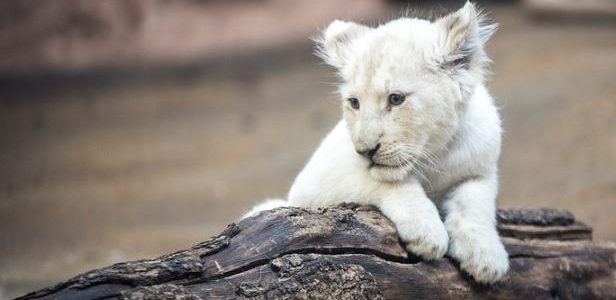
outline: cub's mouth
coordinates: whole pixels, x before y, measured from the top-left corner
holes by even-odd
[[[395,164],[397,165],[391,164],[385,164],[373,162],[372,161],[368,168],[369,171],[373,173],[376,172],[381,173],[407,173],[409,169],[413,169],[412,168],[409,163]],[[395,176],[397,177],[400,176],[399,174]]]
[[[393,165],[383,164],[372,161],[373,162],[370,162],[369,168],[377,167],[382,168],[394,168],[392,169],[403,167],[403,165]]]
[[[410,163],[402,162],[397,164],[393,164],[381,163],[374,161],[370,161],[369,168],[387,168],[394,169],[403,168],[407,167]]]
[[[407,178],[411,170],[410,165],[406,164],[392,165],[371,162],[368,168],[370,175],[375,179],[379,181],[386,182],[398,182],[402,181]]]

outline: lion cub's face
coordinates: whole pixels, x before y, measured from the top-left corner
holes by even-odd
[[[349,128],[356,151],[365,158],[371,175],[381,181],[402,181],[410,174],[428,168],[437,161],[436,152],[443,149],[456,132],[459,125],[459,115],[463,112],[465,102],[475,85],[482,82],[484,65],[487,60],[483,51],[483,45],[496,26],[483,24],[473,5],[468,3],[463,9],[434,22],[417,19],[404,18],[395,20],[375,28],[368,27],[349,22],[335,21],[327,28],[321,41],[321,54],[326,61],[337,68],[343,81],[339,90],[343,100],[344,118]]]

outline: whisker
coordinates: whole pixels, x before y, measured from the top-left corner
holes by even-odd
[[[398,152],[402,155],[409,156],[413,159],[413,162],[423,169],[429,170],[442,175],[442,171],[435,167],[441,161],[437,156],[427,149],[410,144],[400,144],[398,148]],[[416,156],[420,159],[417,159],[413,156]]]

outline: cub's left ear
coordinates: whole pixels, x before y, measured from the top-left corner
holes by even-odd
[[[485,44],[496,30],[498,26],[496,23],[488,23],[472,2],[466,2],[466,4],[459,10],[435,21],[436,26],[439,26],[443,36],[441,40],[445,57],[443,57],[443,67],[448,68],[459,68],[468,70],[476,66],[482,69],[484,63],[489,61],[484,51]]]
[[[353,47],[353,42],[356,38],[369,31],[371,28],[352,22],[336,20],[329,24],[327,28],[322,33],[320,37],[314,38],[317,45],[317,55],[323,59],[328,64],[335,67],[340,68],[344,66],[349,55]]]

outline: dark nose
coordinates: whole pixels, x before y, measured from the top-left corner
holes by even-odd
[[[376,153],[380,147],[381,145],[379,142],[376,146],[370,149],[360,150],[356,150],[358,154],[359,154],[371,160],[372,158]]]

